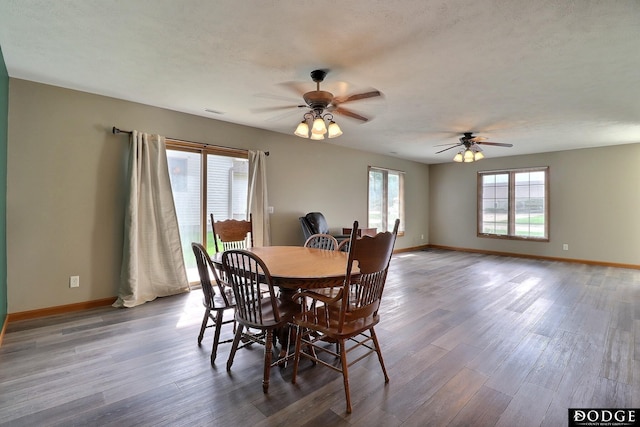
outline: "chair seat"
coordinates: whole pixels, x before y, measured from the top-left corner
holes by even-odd
[[[308,322],[298,316],[294,315],[294,323],[303,328],[310,328],[330,338],[337,339],[348,339],[368,330],[380,322],[380,318],[378,314],[358,318],[351,320],[348,319],[348,314],[346,314],[344,323],[342,325],[342,331],[339,330],[339,321],[334,315],[330,319],[328,325],[320,325],[315,322]],[[324,315],[324,308],[319,308],[317,311],[319,319]]]
[[[276,321],[271,302],[269,298],[264,298],[261,300],[262,322],[252,322],[247,319],[240,318],[236,312],[236,320],[251,328],[260,329],[274,328],[282,326],[292,321],[294,313],[299,312],[300,310],[300,306],[292,301],[285,301],[279,298],[276,298],[278,313],[279,311],[280,321]]]
[[[209,306],[209,304],[206,297],[203,297],[203,305],[208,308],[212,310],[222,310],[230,308],[235,306],[235,300],[234,296],[232,292],[227,292],[226,297],[229,304],[227,305],[223,297],[220,293],[216,292],[213,297],[213,302],[214,302],[213,306]]]

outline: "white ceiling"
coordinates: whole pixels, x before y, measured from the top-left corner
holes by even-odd
[[[0,0],[0,42],[9,76],[128,100],[240,124],[291,134],[302,117],[303,109],[257,112],[261,108],[301,104],[301,99],[286,82],[300,82],[305,91],[315,89],[308,72],[319,67],[331,70],[321,88],[337,95],[377,88],[385,97],[343,105],[373,119],[365,124],[340,116],[335,117],[345,133],[339,138],[323,142],[300,141],[304,143],[332,143],[429,163],[451,162],[455,149],[436,155],[438,144],[456,143],[460,132],[472,131],[495,142],[512,143],[512,148],[485,146],[485,156],[493,157],[640,142],[640,0],[406,0],[367,0],[335,1],[279,0],[246,1],[232,0]],[[223,114],[205,112],[209,108]]]

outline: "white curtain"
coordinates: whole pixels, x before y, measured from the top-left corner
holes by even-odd
[[[168,171],[165,143],[165,137],[133,131],[131,137],[130,157],[129,161],[130,185],[125,214],[123,257],[120,288],[114,307],[133,307],[158,298],[189,291],[189,287],[183,257],[177,219]]]
[[[248,210],[252,216],[253,238],[255,246],[270,246],[271,242],[270,233],[270,221],[268,209],[268,201],[266,171],[266,156],[264,152],[258,151],[249,151],[249,171]]]

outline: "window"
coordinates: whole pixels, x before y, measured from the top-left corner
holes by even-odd
[[[478,236],[499,237],[517,239],[527,239],[548,241],[548,167],[499,171],[478,172]]]
[[[214,252],[212,230],[209,213],[213,213],[216,220],[232,219],[247,219],[248,163],[246,151],[227,149],[199,144],[167,140],[167,156],[169,172],[177,215],[183,253],[189,281],[198,281],[199,277],[195,260],[191,247],[191,242],[202,242],[210,252]]]
[[[373,228],[377,228],[379,232],[384,231],[392,231],[396,219],[400,218],[399,235],[402,235],[404,230],[404,172],[373,167],[369,167],[368,172],[368,227]]]

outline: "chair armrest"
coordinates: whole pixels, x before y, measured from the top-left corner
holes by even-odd
[[[299,301],[305,298],[309,298],[315,301],[320,301],[326,304],[332,304],[342,299],[343,289],[341,288],[335,297],[331,297],[308,290],[305,290],[297,292],[292,296],[292,301]]]

